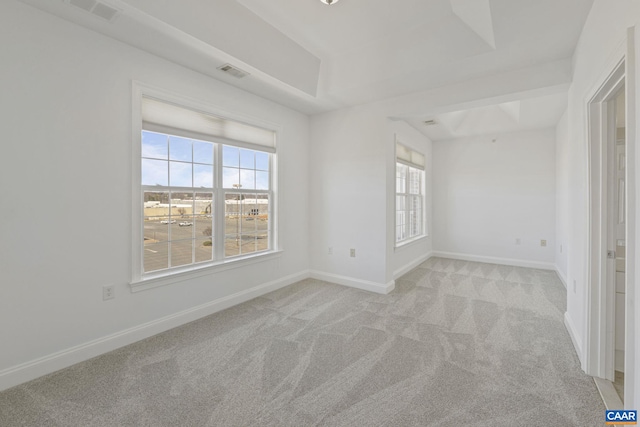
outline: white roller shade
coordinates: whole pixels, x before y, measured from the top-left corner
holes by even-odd
[[[196,111],[147,97],[142,97],[142,126],[143,130],[165,133],[188,138],[211,141],[258,150],[275,153],[275,132],[270,130]]]
[[[399,162],[403,163],[416,168],[423,170],[425,169],[425,156],[399,143],[396,143],[396,157]]]

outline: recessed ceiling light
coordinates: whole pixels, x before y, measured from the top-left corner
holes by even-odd
[[[336,3],[340,0],[319,0],[322,2],[328,5],[331,5]]]

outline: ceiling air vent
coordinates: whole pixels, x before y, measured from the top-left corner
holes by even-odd
[[[120,11],[104,3],[94,0],[65,0],[65,2],[73,6],[77,7],[90,13],[107,21],[113,21],[120,13]]]
[[[423,122],[425,126],[431,126],[436,125],[438,124],[436,120],[434,119],[429,119],[431,120],[426,120]]]
[[[242,70],[229,64],[225,64],[217,68],[220,70],[237,78],[241,78],[245,77],[250,74],[249,73]]]

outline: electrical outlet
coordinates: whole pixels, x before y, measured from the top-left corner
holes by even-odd
[[[542,239],[541,241],[540,239],[540,244],[542,247],[546,247],[547,245],[547,240]]]
[[[521,245],[521,240],[520,238],[516,238],[515,240],[515,244],[517,245]]]
[[[574,278],[573,283],[573,292],[576,293],[576,281]]]
[[[115,290],[114,285],[106,285],[108,286],[103,286],[103,300],[107,300],[114,299],[115,297]]]
[[[560,248],[560,253],[563,253],[563,246],[561,243]]]
[[[356,255],[356,250],[352,248],[351,250],[350,248],[350,257],[355,257]]]
[[[333,254],[333,247],[329,247],[328,250],[328,254],[331,255]]]

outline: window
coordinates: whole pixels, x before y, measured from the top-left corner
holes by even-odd
[[[273,199],[272,185],[273,161],[275,154],[275,132],[188,109],[151,98],[141,97],[142,127],[140,139],[141,219],[142,229],[140,247],[141,253],[139,279],[164,275],[269,252],[274,248],[272,203]]]
[[[419,237],[425,235],[424,202],[424,171],[425,159],[423,155],[408,148],[401,144],[397,143],[396,146],[396,245]]]
[[[230,146],[224,146],[222,163],[223,169],[223,180],[225,211],[225,234],[224,253],[226,257],[241,255],[268,250],[269,236],[269,158],[267,153],[243,149]]]
[[[188,139],[165,134],[142,131],[142,167],[144,250],[143,263],[144,273],[213,260],[212,248],[214,192],[214,143]]]

